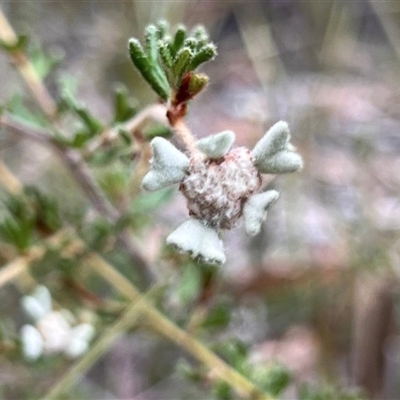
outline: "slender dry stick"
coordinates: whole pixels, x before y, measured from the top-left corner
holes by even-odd
[[[227,364],[200,342],[188,333],[177,326],[165,316],[146,301],[143,301],[140,305],[144,317],[147,323],[157,332],[184,349],[202,363],[210,370],[212,378],[226,381],[241,396],[252,399],[274,400],[273,397],[261,391],[250,381]],[[139,299],[142,295],[131,282],[117,271],[102,258],[95,253],[91,253],[86,260],[87,265],[89,265],[100,275],[105,279],[111,282],[120,292],[133,301]]]
[[[83,191],[95,209],[99,214],[104,216],[112,223],[116,224],[121,215],[106,198],[79,153],[74,150],[62,147],[56,140],[47,133],[18,122],[6,115],[0,116],[0,125],[10,130],[14,133],[24,138],[28,138],[53,149],[68,168]],[[124,230],[117,235],[118,241],[123,244],[129,255],[133,264],[137,266],[142,272],[146,283],[150,283],[152,279],[149,270],[145,256],[139,248],[133,241],[128,230]],[[11,176],[9,172],[5,176]]]
[[[183,118],[179,118],[178,120],[174,122],[171,126],[174,130],[176,134],[185,146],[187,150],[188,150],[190,154],[195,155],[195,154],[200,155],[201,153],[197,148],[196,144],[196,140],[192,133],[184,121]]]
[[[46,246],[33,246],[24,254],[10,262],[1,268],[0,273],[0,288],[6,284],[9,283],[26,271],[31,263],[40,259],[45,255],[47,249]],[[58,245],[64,242],[71,234],[70,230],[64,229],[57,232],[51,236],[46,240],[46,244],[50,246]]]
[[[3,186],[5,186],[9,192],[13,194],[17,194],[22,193],[23,188],[22,187],[21,183],[19,181],[7,167],[4,163],[0,161],[0,175]]]
[[[166,112],[167,110],[165,106],[161,104],[154,104],[145,108],[131,119],[125,123],[118,126],[112,129],[106,130],[87,145],[86,149],[83,150],[83,156],[88,157],[101,147],[106,144],[112,143],[114,141],[119,137],[119,130],[121,129],[133,134],[138,131],[141,131],[149,122],[154,121],[168,125],[168,121],[166,117]]]
[[[21,50],[9,51],[16,67],[24,79],[33,95],[48,118],[53,121],[57,118],[57,109],[53,100],[32,64]],[[0,7],[0,40],[10,46],[14,45],[18,39]]]

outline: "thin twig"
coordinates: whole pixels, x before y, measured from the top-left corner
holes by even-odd
[[[6,189],[12,194],[17,194],[22,193],[23,188],[20,182],[7,167],[4,163],[0,161],[0,174],[1,182]]]
[[[52,121],[56,120],[57,116],[57,108],[50,94],[40,78],[33,65],[21,50],[17,50],[9,52],[12,58],[16,67],[27,84],[31,92],[47,117]],[[18,41],[17,37],[0,7],[0,39],[6,44],[12,46]]]
[[[146,321],[152,328],[152,329],[184,349],[207,367],[210,371],[212,379],[225,381],[241,396],[252,399],[267,400],[274,400],[273,397],[259,390],[253,383],[227,364],[200,342],[188,333],[177,326],[159,311],[146,301],[143,301],[140,306]],[[105,260],[95,253],[91,253],[89,257],[85,260],[87,265],[91,266],[96,272],[106,280],[111,282],[120,292],[133,301],[135,301],[142,296],[133,284],[110,265]]]
[[[192,133],[183,119],[182,120],[181,118],[177,120],[171,125],[179,139],[180,139],[185,146],[188,151],[191,155],[200,155],[201,153],[197,148],[196,144],[196,140]]]
[[[73,175],[83,191],[99,214],[107,217],[110,222],[116,224],[121,214],[113,207],[103,195],[101,191],[81,157],[79,153],[70,149],[64,149],[47,133],[25,125],[10,119],[7,115],[0,116],[0,125],[5,127],[22,137],[33,140],[39,143],[53,148]],[[140,249],[134,242],[128,230],[124,230],[116,235],[118,240],[126,250],[132,263],[141,271],[144,284],[147,285],[153,280],[148,264],[144,255]],[[16,183],[18,180],[5,165],[0,162],[0,172],[4,170],[5,174],[0,174],[0,183],[11,193],[15,193]],[[22,193],[22,185],[18,184],[19,189],[17,193]]]
[[[145,108],[131,119],[125,123],[111,129],[105,131],[88,144],[83,151],[83,156],[86,158],[92,154],[104,145],[111,143],[119,137],[119,132],[121,129],[133,135],[136,131],[141,131],[149,122],[153,121],[168,125],[168,121],[166,117],[166,107],[161,104],[154,104]]]
[[[24,254],[10,262],[1,268],[0,273],[0,288],[16,278],[21,274],[26,271],[31,263],[40,259],[45,255],[47,247],[45,246],[33,246]],[[70,235],[70,229],[63,229],[50,236],[46,241],[47,246],[54,246],[64,242]]]

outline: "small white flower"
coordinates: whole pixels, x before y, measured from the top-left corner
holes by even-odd
[[[302,159],[290,142],[290,135],[287,123],[280,121],[273,126],[256,145],[252,152],[243,147],[231,148],[236,135],[230,131],[224,131],[200,140],[197,144],[198,149],[203,152],[205,158],[194,156],[188,158],[165,139],[157,138],[152,140],[153,157],[150,170],[144,177],[142,186],[148,190],[156,190],[171,184],[180,183],[179,189],[186,198],[189,214],[192,218],[180,225],[167,239],[167,244],[172,244],[195,257],[200,257],[207,261],[220,264],[225,262],[223,246],[218,234],[223,230],[232,229],[244,218],[246,232],[250,235],[257,235],[266,216],[266,211],[277,199],[279,195],[276,191],[268,191],[264,193],[257,193],[261,188],[261,173],[278,174],[294,172],[302,168]]]
[[[57,311],[52,310],[51,297],[50,292],[43,286],[38,286],[30,296],[24,296],[21,301],[22,306],[27,314],[34,320],[34,325],[24,325],[21,329],[20,334],[23,354],[29,360],[33,361],[44,355],[59,353],[63,353],[72,358],[77,357],[84,353],[88,348],[88,346],[94,335],[95,331],[93,326],[89,324],[81,324],[77,325],[74,317],[69,311],[64,309]]]
[[[22,351],[26,359],[34,361],[40,357],[43,353],[43,338],[39,332],[34,326],[30,325],[24,325],[21,329],[20,333],[22,346]]]

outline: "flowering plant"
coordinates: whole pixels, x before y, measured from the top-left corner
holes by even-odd
[[[151,143],[153,156],[149,172],[143,177],[142,188],[153,191],[175,184],[179,184],[179,190],[186,197],[190,218],[168,236],[167,243],[173,245],[182,251],[188,252],[194,257],[199,257],[207,262],[221,264],[226,260],[222,243],[219,237],[221,231],[231,229],[236,226],[243,216],[246,232],[250,235],[255,235],[259,232],[268,209],[278,198],[278,192],[271,190],[259,193],[262,183],[261,174],[279,174],[296,172],[302,168],[302,158],[291,144],[288,124],[282,121],[275,124],[256,145],[252,151],[242,147],[232,148],[235,138],[234,131],[224,131],[196,141],[182,120],[186,113],[188,101],[204,89],[208,81],[208,77],[195,71],[198,66],[214,57],[216,53],[216,46],[209,42],[205,29],[199,26],[187,37],[184,27],[179,27],[173,37],[169,35],[167,24],[151,25],[146,29],[146,51],[137,39],[130,39],[129,44],[132,62],[168,106],[167,116],[171,125],[187,147],[187,155],[180,151],[168,141],[161,137],[154,138]]]

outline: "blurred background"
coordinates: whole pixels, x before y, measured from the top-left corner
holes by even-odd
[[[112,91],[116,84],[124,83],[142,106],[149,104],[156,98],[128,60],[127,41],[132,36],[141,38],[144,26],[163,17],[172,25],[182,22],[190,28],[203,23],[218,47],[219,56],[203,68],[210,78],[209,88],[190,105],[188,123],[198,138],[226,129],[235,130],[238,144],[252,147],[271,125],[282,118],[291,126],[292,141],[304,158],[305,168],[301,173],[273,178],[268,186],[281,192],[281,198],[270,211],[261,235],[251,239],[239,228],[224,235],[228,261],[219,272],[216,297],[226,302],[230,321],[223,334],[240,338],[256,360],[276,360],[286,365],[294,376],[294,381],[281,398],[296,399],[296,384],[307,382],[352,388],[360,386],[370,399],[400,399],[399,273],[400,263],[400,1],[341,0],[163,1],[71,1],[0,1],[1,7],[18,33],[29,33],[32,41],[64,57],[56,73],[72,75],[79,80],[78,96],[100,119],[109,120],[112,115]],[[83,382],[85,398],[157,399],[212,398],[204,389],[194,387],[173,372],[176,360],[184,355],[168,343],[145,331],[127,335],[93,367]],[[78,207],[83,200],[67,174],[49,151],[0,132],[0,158],[27,184],[37,184],[58,198],[66,208]],[[145,229],[147,237],[164,237],[188,215],[183,198],[175,191],[171,200],[158,208],[152,221]],[[0,55],[0,102],[22,92],[23,85],[4,53]],[[1,385],[8,383],[3,399],[19,393],[16,388],[33,383],[6,361],[0,374]],[[12,316],[18,294],[3,293],[2,317]],[[55,93],[55,74],[50,74],[45,83]]]

